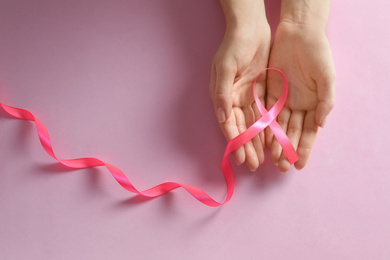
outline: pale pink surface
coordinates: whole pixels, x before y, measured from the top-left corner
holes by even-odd
[[[237,184],[233,199],[225,206],[215,209],[203,205],[181,190],[153,200],[142,200],[122,189],[104,167],[72,171],[60,166],[44,152],[38,140],[35,127],[32,123],[12,119],[0,112],[0,259],[390,259],[390,176],[385,166],[390,144],[389,80],[390,54],[389,17],[390,3],[386,1],[345,0],[333,2],[328,26],[328,30],[337,70],[337,87],[336,106],[319,137],[308,165],[301,173],[293,169],[283,176],[268,160],[256,173],[249,172],[245,166],[235,167]],[[208,91],[211,60],[223,35],[224,21],[217,1],[159,1],[104,0],[74,1],[1,1],[0,6],[0,100],[5,104],[29,109],[46,125],[51,135],[55,153],[62,158],[95,156],[121,168],[138,188],[144,189],[165,181],[179,181],[199,186],[221,201],[226,191],[220,168],[225,142],[217,125]],[[268,0],[269,14],[277,17],[279,2]]]

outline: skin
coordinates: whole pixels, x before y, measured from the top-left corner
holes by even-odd
[[[210,92],[221,129],[228,141],[247,129],[252,123],[260,117],[251,94],[251,88],[254,79],[260,71],[266,67],[273,67],[281,69],[286,75],[289,85],[289,93],[287,101],[277,120],[290,139],[300,158],[295,164],[296,169],[302,169],[306,164],[308,160],[320,127],[324,126],[327,117],[334,105],[334,92],[335,70],[330,47],[325,34],[325,30],[330,4],[328,0],[282,0],[280,23],[276,32],[272,50],[270,50],[270,37],[268,24],[265,18],[264,3],[260,0],[232,0],[228,1],[220,0],[226,19],[226,29],[225,36],[213,62],[210,88]],[[245,162],[253,172],[264,160],[264,150],[265,146],[271,149],[271,159],[281,172],[286,172],[290,167],[280,145],[274,137],[272,132],[268,127],[266,131],[236,151],[232,156],[238,164]],[[266,102],[266,106],[269,110],[279,97],[282,90],[282,78],[275,72],[270,71],[260,81],[258,85],[258,94],[261,100]]]
[[[221,5],[225,15],[226,21],[226,31],[222,42],[215,56],[212,67],[210,89],[210,93],[213,100],[216,114],[222,131],[228,141],[243,132],[260,117],[253,98],[252,89],[253,83],[255,78],[262,69],[266,68],[269,56],[271,35],[269,26],[265,16],[264,2],[256,0],[246,0],[242,1],[232,0],[222,0]],[[264,132],[257,136],[233,153],[233,158],[238,165],[246,162],[250,170],[255,171],[264,160],[265,135]],[[264,105],[266,86],[266,77],[259,78],[257,88],[260,99]]]

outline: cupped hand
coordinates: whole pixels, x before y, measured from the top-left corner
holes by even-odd
[[[275,37],[270,56],[269,67],[274,67],[283,71],[288,79],[289,88],[289,92],[287,100],[283,109],[276,120],[287,134],[299,156],[299,160],[295,164],[296,169],[301,169],[306,165],[318,132],[319,128],[324,126],[327,117],[334,105],[334,92],[335,70],[330,47],[325,32],[303,25],[295,24],[288,22],[281,22],[276,32]],[[271,150],[271,159],[279,168],[283,173],[291,167],[285,156],[280,145],[273,135],[272,131],[268,127],[265,132],[266,136],[266,144]],[[282,91],[283,85],[282,78],[277,73],[270,71],[267,76],[267,109],[271,108],[279,97]]]
[[[257,120],[261,117],[254,101],[252,90],[254,80],[261,70],[267,67],[270,47],[270,29],[268,23],[252,28],[249,26],[239,30],[227,31],[223,40],[215,56],[212,67],[210,89],[210,93],[214,104],[215,110],[220,127],[228,142],[229,141],[244,131]],[[264,131],[244,145],[235,151],[232,155],[237,164],[241,164],[245,161],[251,171],[255,171],[264,160],[264,152],[265,142]],[[264,105],[266,82],[266,78],[265,74],[257,80],[257,90],[260,100]]]

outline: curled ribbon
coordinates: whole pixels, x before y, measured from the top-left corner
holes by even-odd
[[[253,87],[253,93],[255,101],[262,117],[258,120],[244,132],[233,139],[227,144],[222,161],[221,165],[227,187],[227,196],[223,202],[216,201],[198,187],[191,185],[172,182],[166,182],[143,191],[137,190],[123,172],[118,168],[99,159],[90,157],[65,160],[57,158],[54,154],[48,131],[44,125],[30,112],[26,110],[5,105],[0,102],[0,107],[11,116],[23,120],[35,122],[41,144],[48,154],[62,164],[70,168],[81,169],[99,166],[105,166],[120,185],[125,189],[131,192],[147,197],[158,197],[180,187],[184,188],[195,198],[206,205],[213,207],[221,206],[229,201],[233,195],[235,183],[233,170],[228,155],[249,141],[268,126],[270,127],[283,149],[289,162],[292,164],[298,160],[298,156],[289,139],[275,119],[282,109],[286,101],[288,92],[288,84],[285,75],[279,70],[275,68],[266,68],[259,73],[254,82]],[[282,75],[284,82],[283,90],[281,96],[272,108],[268,112],[261,103],[257,95],[256,88],[256,82],[258,77],[265,71],[271,69],[277,71]]]

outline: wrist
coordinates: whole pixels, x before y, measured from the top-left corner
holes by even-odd
[[[259,31],[266,30],[270,29],[266,18],[264,2],[263,0],[220,0],[221,6],[223,10],[225,16],[226,26],[226,32],[229,34],[238,34],[242,32],[246,32],[253,33]]]
[[[289,24],[292,26],[325,31],[327,21],[331,2],[330,0],[283,0],[281,8],[281,15],[280,22],[283,23]]]

